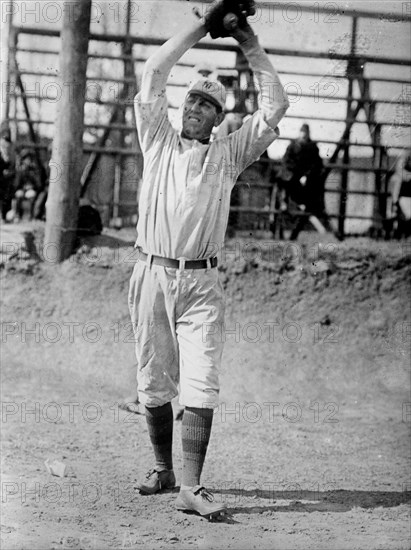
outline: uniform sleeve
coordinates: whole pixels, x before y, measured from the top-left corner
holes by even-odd
[[[260,45],[256,35],[240,45],[242,50],[249,63],[250,67],[253,72],[259,94],[259,107],[257,112],[236,132],[229,136],[231,140],[231,152],[238,174],[258,159],[261,155],[279,135],[277,125],[285,113],[289,105],[287,97],[279,78],[266,53]]]
[[[253,72],[256,86],[259,93],[259,110],[262,117],[268,125],[275,129],[289,107],[289,102],[285,91],[283,87],[278,74],[271,63],[265,51],[260,45],[256,35],[240,45],[242,50],[249,63],[250,67]]]
[[[150,150],[151,147],[164,141],[169,132],[173,130],[169,121],[168,114],[168,107],[167,100],[165,95],[160,96],[152,101],[144,103],[141,100],[140,92],[135,98],[134,104],[136,119],[137,130],[141,147],[143,154]]]
[[[237,175],[244,171],[247,167],[259,159],[275,139],[279,136],[279,132],[278,128],[274,129],[268,125],[262,116],[261,111],[258,111],[244,123],[241,128],[226,138],[230,143],[231,155]]]

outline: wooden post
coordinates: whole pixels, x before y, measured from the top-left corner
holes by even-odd
[[[134,69],[133,50],[133,43],[131,35],[132,4],[132,0],[127,0],[127,9],[125,37],[122,43],[122,54],[124,57],[124,63],[123,74],[124,80],[122,92],[119,99],[120,110],[119,111],[119,123],[126,125],[126,112],[131,109],[131,114],[133,122],[133,127],[136,128],[136,122],[134,106],[134,98],[137,92],[137,82]],[[124,196],[123,175],[123,158],[119,155],[116,160],[116,172],[118,168],[118,182],[115,178],[113,206],[113,223],[116,228],[121,227],[123,222],[124,210],[120,208]],[[140,153],[131,159],[137,163],[132,173],[138,174],[141,177],[143,171],[141,151],[137,133],[133,133],[132,138],[132,148]],[[118,131],[118,147],[122,149],[126,147],[125,130]],[[131,164],[127,162],[126,166]]]
[[[16,62],[15,70],[15,74],[17,82],[20,89],[21,97],[26,117],[26,119],[29,129],[29,133],[31,140],[35,145],[39,143],[37,136],[32,123],[30,112],[28,105],[27,98],[17,63]],[[34,151],[34,155],[36,160],[36,164],[41,178],[42,184],[44,185],[47,179],[47,174],[44,166],[41,159],[39,149],[35,147]]]
[[[347,62],[348,92],[348,97],[346,113],[346,119],[348,120],[353,118],[354,111],[352,107],[353,85],[353,81],[356,76],[355,62],[357,29],[357,18],[353,17],[352,25],[351,48],[351,54],[352,58]],[[338,234],[340,239],[343,240],[345,236],[346,207],[348,196],[348,189],[349,175],[347,170],[344,170],[341,175],[340,190],[339,219],[338,217]],[[346,139],[343,143],[343,161],[344,165],[350,165],[350,141],[351,125],[347,125],[345,135]]]
[[[2,119],[9,119],[10,103],[10,95],[11,83],[9,79],[11,64],[15,54],[14,48],[16,43],[16,34],[13,25],[13,14],[15,6],[11,1],[8,6],[12,11],[8,13],[5,11],[3,15],[1,46],[2,51],[6,52],[6,62],[0,63],[0,82],[2,82],[2,103],[4,102],[1,108]],[[7,21],[7,26],[5,23],[5,18]]]
[[[9,46],[8,63],[9,61],[8,69],[9,79],[7,89],[8,87],[6,98],[6,115],[7,119],[13,119],[17,118],[17,96],[9,93],[16,90],[17,83],[16,72],[17,63],[16,58],[16,53],[18,42],[18,34],[15,27],[11,26],[9,30]],[[12,143],[16,143],[18,139],[18,124],[15,120],[10,127]]]
[[[74,0],[70,5],[71,9],[65,10],[61,34],[60,56],[61,96],[58,106],[55,137],[53,142],[52,159],[52,166],[56,168],[50,183],[46,211],[46,227],[44,249],[45,260],[53,263],[62,261],[69,257],[73,250],[76,234],[79,205],[81,170],[82,172],[84,110],[86,83],[86,74],[91,5],[91,0]]]

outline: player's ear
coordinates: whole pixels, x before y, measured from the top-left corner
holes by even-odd
[[[214,126],[217,127],[222,123],[225,117],[225,116],[224,112],[219,112],[221,113],[218,113],[215,119],[215,121]]]

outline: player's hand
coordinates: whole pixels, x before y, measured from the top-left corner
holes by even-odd
[[[230,32],[230,36],[231,36],[237,40],[240,44],[248,40],[252,37],[256,35],[255,34],[252,28],[246,20],[246,23],[241,26],[242,27],[238,26]]]
[[[241,28],[247,33],[249,33],[249,26],[247,22],[247,17],[255,14],[255,0],[245,0],[241,3],[238,3],[234,0],[215,0],[209,7],[204,17],[201,16],[197,9],[193,12],[200,18],[206,29],[210,34],[212,38],[233,36],[238,39],[233,33],[237,34],[237,30]],[[241,41],[245,41],[250,35],[246,36],[242,33],[239,37]]]

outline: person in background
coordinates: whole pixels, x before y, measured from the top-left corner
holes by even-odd
[[[393,215],[396,220],[396,227],[393,234],[395,238],[409,237],[411,234],[411,148],[402,152],[396,162],[395,171],[391,179],[392,199],[392,205]]]
[[[301,127],[297,138],[291,141],[284,155],[279,173],[278,184],[283,195],[289,211],[295,210],[309,213],[317,219],[325,217],[324,184],[321,176],[322,174],[323,164],[317,144],[311,138],[309,125],[305,123]],[[306,224],[307,216],[298,216],[298,220],[291,234],[291,239],[295,239]]]
[[[16,184],[13,205],[13,209],[17,219],[21,219],[26,213],[29,220],[33,218],[34,205],[37,197],[43,188],[43,183],[38,169],[34,161],[34,157],[32,152],[24,148],[20,155],[20,165],[17,172]]]
[[[33,208],[33,218],[39,220],[46,221],[46,205],[50,180],[50,164],[52,152],[52,146],[53,142],[51,140],[47,147],[46,160],[45,165],[44,163],[45,169],[43,175],[44,180],[44,184],[42,187],[35,200]]]
[[[11,138],[10,131],[7,127],[1,130],[0,141],[0,192],[1,216],[3,221],[7,221],[7,213],[11,210],[12,204],[15,176],[15,163]]]

